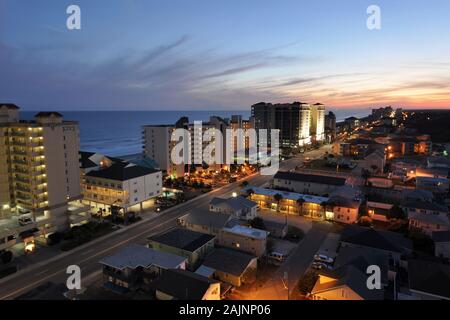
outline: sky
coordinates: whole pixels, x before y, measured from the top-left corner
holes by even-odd
[[[450,0],[310,0],[69,0],[0,0],[0,102],[12,102],[27,110],[242,110],[258,102],[320,102],[332,108],[363,108],[390,105],[406,108],[450,108]],[[67,30],[67,7],[73,3],[81,7],[81,30]],[[369,5],[378,5],[381,10],[381,30],[368,30],[366,23]]]

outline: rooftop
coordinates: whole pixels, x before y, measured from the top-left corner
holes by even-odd
[[[432,234],[432,238],[434,242],[450,242],[450,231],[440,231],[438,232],[433,232]]]
[[[243,208],[252,208],[258,205],[254,202],[244,197],[240,196],[237,197],[234,197],[227,199],[220,198],[216,197],[211,200],[210,204],[215,206],[222,205],[226,205],[233,209],[234,210],[240,210]]]
[[[10,103],[0,103],[0,109],[3,108],[5,108],[9,110],[16,110],[20,109],[17,105]]]
[[[224,228],[223,230],[227,232],[238,234],[257,239],[265,239],[269,236],[269,232],[263,230],[247,227],[240,225],[236,225],[230,228]]]
[[[340,178],[336,177],[319,175],[305,174],[293,172],[286,172],[280,171],[275,174],[274,179],[297,181],[313,183],[327,184],[330,185],[341,186],[345,185],[346,179],[344,178]]]
[[[410,289],[411,290],[417,291],[445,298],[450,300],[450,266],[438,263],[420,260],[410,260],[408,263],[408,269]]]
[[[273,197],[277,194],[279,194],[284,198],[282,199],[287,199],[296,201],[300,199],[302,199],[309,203],[321,204],[329,200],[329,199],[330,198],[317,196],[307,195],[296,193],[270,189],[249,186],[243,189],[244,193],[245,192],[249,190],[254,190],[255,194],[264,195],[266,196]]]
[[[197,232],[186,229],[179,228],[175,228],[166,232],[148,238],[148,240],[160,243],[169,246],[181,249],[186,251],[193,252],[202,247],[207,243],[214,239],[214,236],[207,234]]]
[[[133,244],[124,248],[112,255],[105,258],[100,261],[100,264],[106,265],[116,269],[122,270],[126,268],[136,269],[138,267],[148,268],[153,265],[164,268],[165,269],[176,268],[187,259],[176,255],[155,250],[141,245]]]
[[[406,200],[402,205],[403,207],[420,209],[425,210],[437,211],[441,212],[448,213],[449,211],[448,207],[432,202],[421,201],[413,200]]]
[[[195,225],[208,226],[214,228],[220,229],[224,228],[231,219],[231,215],[223,213],[212,212],[205,210],[200,209],[196,209],[191,212],[187,214],[180,218],[188,223]]]
[[[203,265],[210,268],[230,274],[237,276],[241,276],[245,271],[251,262],[258,257],[244,253],[229,249],[220,248],[214,250],[211,254],[206,257]]]
[[[143,176],[151,174],[157,172],[157,170],[152,169],[128,163],[129,162],[117,162],[108,167],[103,169],[92,171],[86,174],[87,177],[93,177],[106,179],[120,181],[124,181]]]
[[[178,300],[201,300],[211,285],[212,284],[217,283],[217,281],[208,278],[201,275],[184,270],[178,269],[171,269],[163,272],[160,277],[151,284],[152,287],[157,290],[173,297]]]
[[[375,230],[371,228],[362,227],[353,225],[350,225],[345,227],[341,235],[340,241],[364,247],[368,247],[392,252],[403,253],[412,249],[412,242],[401,234],[387,231]]]

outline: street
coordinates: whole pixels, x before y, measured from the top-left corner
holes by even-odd
[[[66,272],[68,266],[77,265],[81,268],[82,279],[100,272],[101,267],[98,261],[104,257],[110,255],[119,249],[132,243],[146,244],[146,238],[176,226],[176,219],[194,208],[207,207],[212,198],[217,196],[228,197],[234,192],[239,191],[242,180],[225,186],[168,210],[164,211],[161,215],[150,220],[145,220],[90,242],[82,246],[56,256],[48,260],[21,270],[10,276],[0,280],[0,299],[12,299],[38,286],[50,281],[54,283],[65,283],[68,276]],[[315,246],[305,248],[301,245],[289,258],[286,264],[278,271],[281,276],[286,269],[294,275],[307,268],[307,266],[302,256],[312,254],[318,249],[325,236],[325,232],[319,228],[314,228],[305,236],[314,238]],[[310,151],[302,157],[294,158],[280,163],[280,170],[292,170],[307,156],[312,158],[320,156],[324,151],[323,149]],[[274,176],[262,176],[258,174],[247,178],[249,184],[260,187],[269,182]],[[274,288],[279,291],[280,286],[274,284]],[[273,280],[281,279],[277,276]],[[293,270],[294,265],[297,269]],[[272,293],[271,297],[275,298]]]

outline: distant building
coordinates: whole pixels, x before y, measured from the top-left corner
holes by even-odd
[[[0,250],[8,248],[26,239],[25,247],[29,243],[34,249],[34,237],[45,237],[54,232],[67,230],[72,226],[89,221],[90,217],[88,213],[89,208],[81,203],[82,197],[79,167],[79,133],[78,122],[72,121],[65,121],[60,113],[54,112],[38,112],[32,121],[19,120],[19,107],[13,104],[0,104]],[[20,214],[22,218],[27,217],[30,221],[25,225],[18,225],[17,218]]]
[[[435,247],[435,256],[443,258],[450,259],[450,231],[434,231],[436,232],[432,232],[432,240],[434,241]]]
[[[233,217],[244,220],[253,220],[257,215],[257,203],[256,203],[241,196],[226,199],[215,197],[210,202],[210,211],[231,214]]]
[[[186,229],[176,228],[168,231],[148,238],[148,247],[157,250],[173,254],[187,258],[188,262],[187,269],[194,270],[198,267],[205,256],[214,249],[214,236],[207,234],[193,231]]]
[[[325,140],[325,107],[323,104],[317,103],[316,104],[310,106],[310,120],[311,118],[310,132],[312,139],[317,142],[321,142]]]
[[[262,129],[268,129],[266,130],[276,129],[280,130],[280,146],[289,148],[301,146],[311,143],[310,125],[311,127],[311,106],[307,104],[296,102],[289,104],[274,104],[261,102],[252,106],[252,116],[255,120],[255,127],[257,130]],[[322,117],[322,109],[319,116]],[[320,126],[319,130],[323,130]],[[270,137],[268,137],[269,141],[270,143]]]
[[[446,231],[450,230],[450,221],[448,217],[449,211],[447,207],[433,202],[429,202],[413,200],[402,202],[402,207],[407,215],[409,222],[409,229],[420,231],[430,236],[431,236],[432,232],[439,231]]]
[[[152,281],[160,276],[165,270],[172,269],[185,269],[187,261],[186,258],[163,252],[158,251],[139,245],[133,244],[122,249],[112,255],[102,259],[100,263],[103,267],[103,275],[104,285],[106,288],[121,292],[134,291],[141,289],[148,291],[148,286]]]
[[[159,300],[220,300],[221,296],[220,286],[220,282],[208,278],[185,270],[175,269],[165,271],[157,280],[152,283],[152,287],[156,293],[156,298]]]
[[[280,171],[275,174],[273,183],[276,188],[280,188],[288,190],[295,192],[306,194],[324,195],[328,195],[334,191],[339,187],[343,186],[346,182],[346,178],[340,178],[336,177],[319,175],[307,174],[292,172],[286,172]]]
[[[326,136],[328,139],[328,141],[333,141],[336,137],[337,130],[336,123],[336,115],[331,111],[326,115],[325,116],[325,132]]]
[[[259,257],[263,256],[266,252],[266,248],[267,240],[269,232],[253,228],[237,225],[230,228],[224,228],[220,233],[218,239],[218,245],[229,248],[248,253],[253,255]]]

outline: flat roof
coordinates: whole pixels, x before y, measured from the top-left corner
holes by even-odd
[[[308,195],[297,193],[282,191],[273,189],[269,189],[250,186],[245,187],[242,191],[254,190],[255,194],[259,194],[267,196],[273,197],[277,194],[279,194],[284,198],[282,199],[287,199],[296,201],[299,199],[304,199],[305,201],[306,202],[311,203],[320,204],[329,200],[329,198],[327,197],[316,196]]]
[[[215,237],[211,235],[180,228],[176,228],[165,232],[148,238],[148,240],[160,243],[169,246],[181,249],[186,251],[193,252],[202,247],[209,242],[215,238]]]
[[[298,173],[296,172],[286,172],[280,171],[275,174],[274,179],[297,181],[313,183],[325,184],[330,185],[342,186],[346,184],[346,179],[337,177],[318,175]]]
[[[176,268],[186,261],[186,258],[172,254],[155,250],[141,245],[132,244],[107,257],[100,260],[100,264],[106,265],[113,268],[122,270],[126,268],[136,269],[138,267],[148,268],[153,265],[167,269]]]
[[[268,231],[253,228],[247,227],[240,225],[236,225],[230,228],[224,228],[223,230],[227,232],[244,235],[253,238],[260,239],[264,239],[268,237],[269,233]]]

